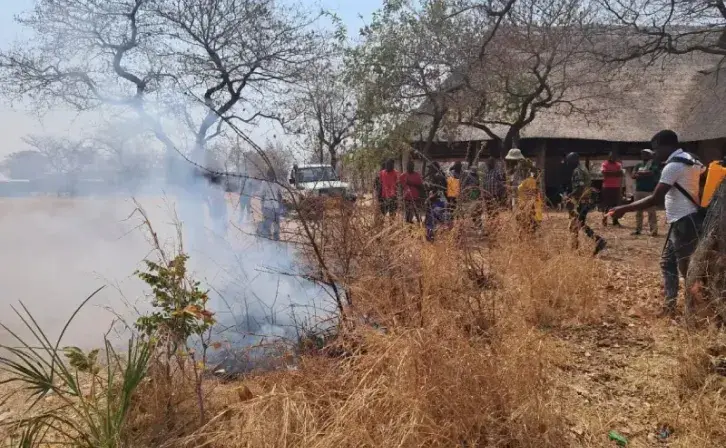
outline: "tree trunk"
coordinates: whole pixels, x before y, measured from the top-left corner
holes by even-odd
[[[519,127],[512,126],[508,131],[502,143],[502,151],[504,155],[510,150],[514,148],[519,148],[520,140]]]
[[[334,148],[329,148],[330,159],[330,163],[333,169],[337,171],[337,164],[338,160],[337,155],[337,150]]]
[[[426,142],[422,151],[422,157],[423,161],[422,166],[422,175],[424,175],[426,171],[427,164],[429,161],[431,149],[433,145],[433,141],[444,117],[444,113],[434,114],[432,121],[431,127],[427,135]]]

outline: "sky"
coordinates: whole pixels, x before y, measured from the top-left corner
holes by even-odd
[[[93,126],[95,114],[80,116],[72,112],[61,110],[53,111],[41,117],[31,111],[22,103],[10,104],[9,99],[2,96],[0,91],[0,159],[13,152],[27,148],[22,140],[23,136],[33,133],[37,134],[48,133],[71,137]],[[317,8],[321,7],[337,14],[347,26],[349,34],[355,37],[359,29],[381,5],[383,0],[299,0],[304,4]],[[14,16],[32,8],[35,0],[0,0],[0,48],[6,48],[21,36],[22,28],[14,22]]]

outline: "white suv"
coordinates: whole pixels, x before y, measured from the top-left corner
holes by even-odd
[[[356,197],[352,192],[349,184],[341,181],[333,167],[329,165],[319,164],[307,164],[305,165],[295,165],[290,173],[289,181],[293,191],[300,195],[302,199],[306,199],[314,197],[341,197],[346,200],[355,201]]]

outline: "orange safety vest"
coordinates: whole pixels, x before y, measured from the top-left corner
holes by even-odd
[[[453,176],[449,176],[447,179],[447,189],[446,196],[450,198],[458,198],[461,188],[461,180]]]

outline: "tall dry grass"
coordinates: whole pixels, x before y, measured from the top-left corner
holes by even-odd
[[[678,353],[673,385],[678,394],[678,401],[663,412],[681,434],[674,445],[680,447],[721,447],[726,439],[726,428],[723,424],[726,419],[726,350],[726,334],[711,328],[682,334],[678,341]]]
[[[335,282],[346,298],[338,334],[328,348],[302,355],[296,370],[256,374],[230,385],[207,379],[203,385],[204,402],[210,419],[200,428],[194,379],[180,374],[170,380],[150,366],[146,379],[139,386],[127,422],[127,435],[133,447],[466,447],[560,447],[566,445],[567,424],[554,385],[555,366],[563,355],[546,336],[545,329],[595,319],[602,313],[603,303],[595,291],[601,275],[595,260],[570,253],[561,234],[544,231],[537,235],[522,235],[507,216],[489,226],[485,238],[465,221],[439,234],[436,243],[426,242],[422,228],[397,222],[378,225],[369,218],[371,212],[362,207],[317,222],[296,240],[311,278]]]
[[[443,447],[456,446],[559,447],[564,445],[566,425],[553,385],[554,366],[562,355],[541,329],[598,317],[603,305],[594,291],[600,275],[595,260],[574,255],[561,245],[562,237],[548,233],[524,238],[505,220],[484,239],[463,223],[449,232],[442,232],[434,244],[425,241],[422,229],[396,223],[378,226],[360,216],[347,216],[344,229],[321,232],[327,238],[319,244],[330,261],[328,267],[349,298],[333,357],[306,356],[297,370],[248,378],[245,384],[253,394],[228,389],[215,397],[217,417],[197,432],[172,443],[188,446],[234,447],[389,447]]]

